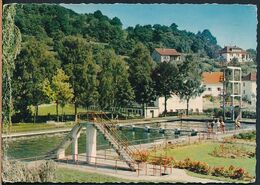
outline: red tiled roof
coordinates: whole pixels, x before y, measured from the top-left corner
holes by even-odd
[[[242,80],[245,81],[256,81],[256,73],[250,73],[247,75],[242,77]]]
[[[206,84],[213,84],[222,83],[223,77],[223,72],[204,72],[202,73],[203,83]]]
[[[156,51],[161,55],[177,56],[178,56],[182,55],[179,53],[174,49],[159,48],[158,48],[155,48]]]
[[[241,53],[246,54],[247,52],[241,48],[240,48],[236,46],[226,46],[219,52],[222,53]]]

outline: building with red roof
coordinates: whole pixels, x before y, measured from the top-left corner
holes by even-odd
[[[152,57],[154,61],[159,62],[168,62],[177,61],[181,60],[181,53],[177,52],[175,49],[163,48],[155,48],[155,49],[152,54]]]
[[[224,62],[229,62],[233,60],[231,59],[237,58],[239,62],[248,62],[252,61],[252,60],[247,52],[241,48],[240,48],[236,46],[225,46],[220,52],[220,54],[223,58],[226,61]]]
[[[205,91],[203,92],[203,96],[210,95],[216,97],[214,96],[218,96],[222,93],[223,87],[223,72],[203,72],[202,75],[203,80],[203,84],[205,88]]]

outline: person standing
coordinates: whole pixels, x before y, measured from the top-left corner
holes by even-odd
[[[223,133],[225,133],[225,124],[223,120],[221,120],[221,128]]]
[[[215,123],[213,119],[210,126],[211,126],[211,132],[213,132],[214,124]]]
[[[218,118],[217,120],[217,124],[216,122],[217,128],[217,132],[221,131],[220,130],[220,122]]]
[[[240,122],[238,119],[237,124],[237,128],[240,129],[240,125],[241,127]]]

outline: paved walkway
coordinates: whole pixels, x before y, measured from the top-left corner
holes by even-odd
[[[86,165],[66,164],[58,163],[58,166],[61,167],[78,170],[85,172],[95,173],[103,175],[107,175],[136,182],[140,181],[151,182],[190,182],[211,183],[215,182],[216,183],[224,183],[221,181],[213,180],[201,178],[193,177],[186,174],[185,170],[173,168],[172,170],[172,174],[170,175],[158,176],[160,175],[155,176],[147,175],[143,175],[137,176],[137,172],[123,171],[121,169],[120,173],[118,170],[117,172],[113,169],[106,169],[101,170],[100,168],[96,169],[94,168],[96,167],[91,167]]]

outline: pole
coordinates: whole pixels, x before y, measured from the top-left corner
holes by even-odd
[[[223,104],[222,106],[223,110],[223,121],[225,121],[225,90],[226,92],[225,83],[225,78],[226,80],[225,73],[225,68],[223,71],[223,94],[222,92]]]

